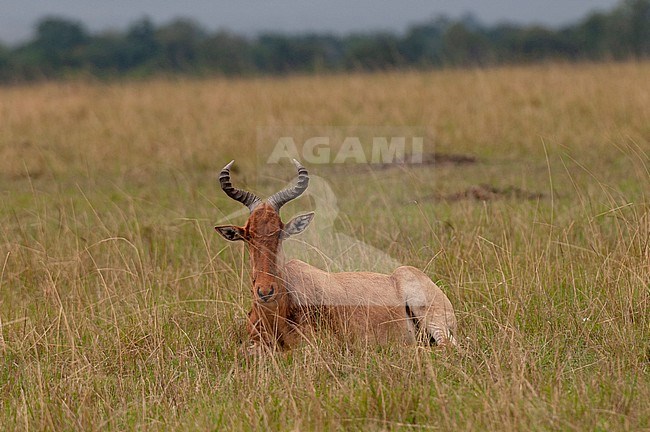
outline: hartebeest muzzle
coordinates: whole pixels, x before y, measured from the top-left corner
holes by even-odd
[[[255,287],[255,290],[260,300],[264,302],[266,302],[270,300],[273,296],[276,290],[276,285],[274,284],[269,285],[271,286],[265,287],[259,285]]]

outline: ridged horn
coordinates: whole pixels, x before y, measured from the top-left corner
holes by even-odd
[[[277,211],[279,212],[282,206],[288,202],[298,197],[307,189],[309,181],[308,170],[295,159],[292,160],[297,169],[298,173],[298,182],[293,186],[276,193],[268,198],[267,202]]]
[[[234,159],[222,169],[219,178],[220,184],[223,191],[231,198],[247,206],[252,213],[255,207],[261,203],[261,199],[254,194],[250,192],[238,189],[233,187],[230,178],[230,169],[234,162]]]

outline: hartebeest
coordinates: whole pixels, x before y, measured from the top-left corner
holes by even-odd
[[[281,206],[301,195],[307,188],[309,181],[308,171],[294,159],[298,172],[297,184],[271,196],[264,202],[255,194],[232,187],[230,176],[230,169],[234,161],[226,165],[220,173],[220,186],[228,196],[250,208],[250,216],[243,227],[229,225],[214,227],[228,241],[244,241],[248,246],[252,267],[252,292],[255,299],[249,315],[248,330],[254,344],[283,349],[291,348],[304,336],[319,328],[325,327],[342,336],[379,342],[398,339],[412,344],[420,340],[439,345],[455,344],[456,320],[452,306],[446,295],[421,271],[411,266],[401,266],[390,275],[365,272],[329,273],[298,260],[283,261],[281,247],[283,240],[304,230],[314,217],[313,212],[297,216],[284,225],[279,214]]]

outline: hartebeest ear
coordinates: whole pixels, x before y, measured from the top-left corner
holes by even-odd
[[[244,228],[236,226],[230,225],[224,226],[216,226],[215,230],[221,234],[226,240],[231,241],[241,241],[245,240]]]
[[[289,237],[300,233],[305,230],[313,218],[314,216],[314,212],[309,213],[297,216],[290,220],[284,227],[282,234],[282,238],[284,239]]]

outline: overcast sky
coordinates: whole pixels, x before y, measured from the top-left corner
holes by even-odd
[[[385,0],[325,0],[310,2],[303,0],[190,0],[184,1],[158,0],[0,0],[0,41],[11,45],[28,39],[33,35],[34,25],[42,16],[53,15],[80,20],[92,32],[108,29],[124,29],[134,20],[147,16],[159,24],[180,16],[192,18],[209,30],[226,29],[242,34],[251,35],[268,30],[292,33],[312,31],[319,32],[347,33],[355,31],[380,30],[403,31],[411,24],[425,21],[440,14],[456,17],[468,12],[473,13],[478,19],[487,24],[504,21],[520,23],[538,23],[555,26],[572,22],[597,9],[608,10],[617,4],[619,0]]]

